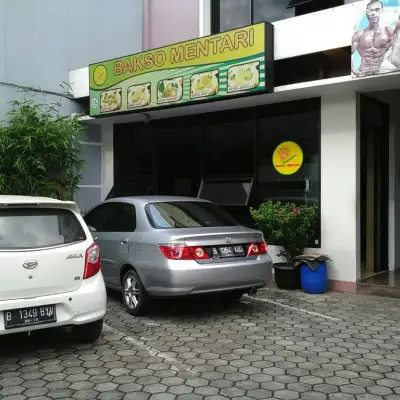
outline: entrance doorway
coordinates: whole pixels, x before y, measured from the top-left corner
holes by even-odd
[[[372,276],[387,272],[389,268],[388,226],[389,214],[389,105],[366,96],[361,96],[360,101],[360,147],[361,157],[360,164],[361,179],[360,186],[361,216],[360,220],[361,252],[361,277],[364,282],[370,281]]]

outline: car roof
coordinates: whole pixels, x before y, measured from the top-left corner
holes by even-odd
[[[0,207],[5,207],[8,205],[38,205],[36,206],[47,205],[55,206],[58,208],[66,208],[74,210],[80,212],[79,208],[75,202],[71,201],[63,201],[56,199],[48,197],[32,196],[10,195],[0,195]]]
[[[165,196],[149,195],[144,196],[134,196],[120,197],[107,200],[106,202],[132,202],[146,204],[153,202],[176,202],[178,201],[183,202],[187,201],[187,202],[191,201],[202,202],[210,202],[203,199],[193,197],[175,196]]]

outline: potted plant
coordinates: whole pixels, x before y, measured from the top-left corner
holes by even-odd
[[[275,282],[278,287],[282,289],[294,290],[301,288],[300,277],[300,269],[298,263],[294,261],[296,257],[302,255],[309,241],[314,233],[314,229],[317,218],[317,207],[313,205],[298,206],[293,203],[283,203],[279,201],[269,201],[261,204],[258,208],[251,208],[251,213],[254,220],[263,232],[264,236],[268,243],[279,245],[282,248],[277,256],[285,258],[286,262],[274,263],[275,277]]]

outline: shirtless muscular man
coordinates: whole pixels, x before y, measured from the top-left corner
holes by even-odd
[[[388,50],[392,44],[394,36],[394,28],[390,26],[380,27],[380,17],[383,10],[383,4],[381,0],[371,0],[368,4],[366,10],[366,15],[370,24],[365,29],[355,32],[352,38],[351,54],[354,54],[357,50],[361,57],[361,64],[359,68],[356,67],[352,60],[352,71],[355,76],[365,76],[379,74],[380,67]]]
[[[400,15],[394,31],[394,38],[392,48],[392,53],[390,57],[390,62],[397,67],[400,68]]]

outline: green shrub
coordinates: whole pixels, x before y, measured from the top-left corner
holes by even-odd
[[[288,263],[292,263],[294,257],[302,254],[314,232],[317,216],[317,207],[313,205],[309,206],[297,206],[293,203],[282,203],[278,201],[269,201],[261,204],[258,208],[250,210],[253,218],[263,232],[266,240],[271,243],[281,246],[283,248],[278,255],[286,258]]]
[[[81,123],[75,118],[61,116],[61,102],[47,103],[43,94],[43,102],[36,102],[33,95],[33,91],[27,89],[21,99],[11,102],[11,109],[8,113],[9,119],[1,124],[0,129],[0,194],[44,196],[67,200],[71,200],[81,178],[80,174],[83,164],[81,157],[82,150],[79,140],[82,129]]]

